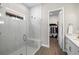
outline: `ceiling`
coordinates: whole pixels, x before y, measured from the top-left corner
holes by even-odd
[[[40,5],[40,3],[22,3],[29,8],[31,8],[35,6]]]

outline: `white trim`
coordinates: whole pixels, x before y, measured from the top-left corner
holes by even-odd
[[[49,38],[50,34],[49,33],[50,28],[49,27],[49,12],[51,11],[48,11],[48,45],[50,48],[50,43]]]
[[[49,14],[51,11],[62,10],[63,12],[63,34],[64,32],[64,7],[56,9],[52,10],[49,10],[48,13],[48,46],[50,47],[49,35]],[[64,33],[63,35],[63,52],[64,50]]]
[[[41,47],[37,48],[33,54],[34,56],[35,54],[40,48]]]
[[[49,45],[42,44],[42,46],[49,48]]]
[[[63,12],[63,44],[64,44],[64,40],[65,42],[64,37],[64,7],[62,8]],[[65,51],[64,47],[65,45],[63,45],[63,51]]]

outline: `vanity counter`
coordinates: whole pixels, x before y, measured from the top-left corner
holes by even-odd
[[[79,46],[79,38],[76,37],[79,35],[73,34],[75,35],[71,35],[67,34],[66,37],[70,39],[69,40],[73,42],[78,48]]]
[[[66,44],[66,52],[70,55],[79,55],[79,42],[78,35],[74,34],[75,35],[71,35],[67,34],[66,37],[66,42],[65,40]]]

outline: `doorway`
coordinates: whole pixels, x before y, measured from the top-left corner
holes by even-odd
[[[58,9],[49,11],[49,15],[47,16],[49,16],[48,23],[48,30],[49,28],[48,33],[49,31],[48,36],[49,46],[50,48],[50,42],[51,44],[50,40],[51,38],[57,40],[58,42],[59,47],[64,51],[64,8],[62,8]]]

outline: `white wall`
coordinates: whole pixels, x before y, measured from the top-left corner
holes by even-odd
[[[41,18],[41,5],[37,5],[37,6],[31,8],[30,11],[30,15],[33,16]]]
[[[41,19],[41,5],[37,5],[37,6],[31,8],[30,11],[30,18],[29,23],[30,21],[29,26],[29,33],[30,37],[36,39],[40,39],[40,25],[41,21],[40,23]]]
[[[75,9],[76,8],[75,4],[55,4],[49,3],[51,4],[43,4],[42,7],[42,25],[41,32],[42,40],[42,44],[48,46],[49,45],[48,38],[48,11],[58,9],[64,7],[64,20],[65,18],[64,23],[65,21],[64,26],[65,31],[64,31],[66,35],[67,31],[67,28],[69,23],[72,23],[74,26],[74,33],[77,29],[77,25],[76,25],[78,20],[77,17],[78,19],[77,15],[78,16],[76,12],[79,10]]]
[[[18,4],[16,3],[4,3],[1,5],[7,8],[14,9],[12,10],[18,11],[16,12],[17,15],[17,13],[18,12],[24,14],[28,14],[29,13],[28,10],[29,12],[28,8],[23,5],[19,3]],[[7,9],[7,11],[8,11],[8,10]],[[27,11],[27,12],[26,13],[26,11]]]
[[[59,16],[54,15],[56,16],[50,16],[49,19],[49,24],[57,24],[58,20],[59,20],[58,17]]]
[[[77,28],[78,31],[75,33],[79,33],[79,4],[75,4],[75,8],[77,20],[76,22]]]

